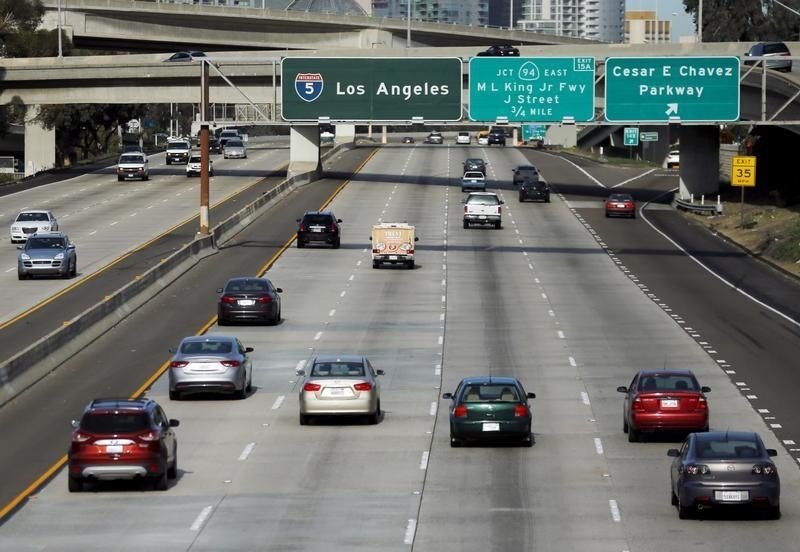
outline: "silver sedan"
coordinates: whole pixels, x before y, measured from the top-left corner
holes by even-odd
[[[248,354],[253,351],[253,347],[244,347],[236,337],[213,335],[191,336],[183,339],[177,350],[170,350],[175,354],[169,365],[169,395],[171,400],[180,400],[184,394],[203,392],[229,393],[240,399],[245,398],[252,389],[252,364]]]
[[[299,393],[300,414],[299,419],[301,425],[308,424],[312,416],[325,415],[353,415],[366,416],[370,424],[378,424],[381,415],[380,398],[380,387],[377,376],[384,374],[383,370],[375,370],[368,359],[362,355],[332,356],[315,356],[307,365],[307,369],[297,369],[297,375],[304,376]]]
[[[708,432],[690,433],[680,449],[669,449],[668,455],[675,458],[670,471],[672,504],[678,508],[679,518],[687,519],[700,510],[748,506],[761,508],[768,517],[775,519],[780,518],[780,482],[776,467],[771,458],[777,455],[776,449],[766,449],[758,434],[747,431],[712,431]]]
[[[231,138],[226,141],[223,150],[223,155],[225,159],[234,158],[247,158],[247,150],[245,144],[239,138]]]

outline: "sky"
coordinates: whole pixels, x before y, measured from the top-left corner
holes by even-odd
[[[686,13],[682,0],[626,0],[626,10],[652,10],[656,11],[658,15],[658,19],[672,21],[672,40],[678,43],[680,36],[691,36],[695,34],[695,30],[694,23],[690,15]]]

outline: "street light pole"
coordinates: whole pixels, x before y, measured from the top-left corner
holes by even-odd
[[[699,0],[698,23],[698,42],[701,43],[703,42],[703,35],[702,31],[703,27],[703,0]]]
[[[513,18],[514,12],[514,0],[509,0],[510,4],[510,20],[509,29],[513,29],[514,27],[514,16]]]
[[[407,0],[407,17],[406,48],[410,48],[411,40],[411,12],[412,0]]]
[[[58,0],[57,5],[57,21],[58,43],[58,57],[60,60],[63,56],[62,51],[62,21],[61,4],[61,0]]]

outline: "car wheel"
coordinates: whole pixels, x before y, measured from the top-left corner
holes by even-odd
[[[78,492],[83,492],[83,481],[79,478],[71,476],[68,476],[68,488],[69,492],[73,493]]]
[[[168,468],[164,465],[161,473],[157,476],[153,478],[152,484],[154,490],[161,491],[166,491],[168,488],[168,480],[167,476],[168,472]]]
[[[270,326],[274,326],[278,324],[280,320],[280,312],[276,312],[275,316],[274,316],[270,319],[268,323]]]
[[[297,242],[297,248],[301,248],[305,247],[305,243],[300,239],[298,237]]]
[[[336,238],[333,242],[333,248],[336,249],[340,248],[340,238]]]
[[[679,500],[677,506],[679,519],[684,520],[691,519],[693,512],[693,508],[682,505]]]
[[[674,490],[671,489],[670,491],[671,499],[671,505],[674,506],[678,506],[679,502],[677,496],[675,495]]]
[[[249,377],[247,383],[246,388],[245,388],[247,393],[251,393],[253,391],[252,378],[252,372]]]
[[[545,202],[548,203],[550,203],[550,196],[548,193],[545,198]]]
[[[241,389],[237,389],[234,394],[234,397],[238,400],[242,400],[246,398],[247,396],[247,384],[243,377],[243,379],[241,387]]]
[[[524,198],[522,194],[519,194],[518,200],[520,201],[518,202],[524,202]]]
[[[532,447],[534,443],[534,437],[532,432],[529,428],[527,436],[523,438],[522,443],[521,443],[523,447]]]
[[[149,175],[145,175],[143,178],[144,181],[148,181],[149,179]]]
[[[629,427],[628,436],[628,441],[631,442],[638,442],[640,439],[640,432],[632,427]]]
[[[181,400],[181,393],[176,390],[169,390],[169,396],[170,400],[174,400],[176,401]]]
[[[118,176],[118,182],[121,182],[125,179],[122,177]]]
[[[498,221],[494,223],[494,228],[500,230],[502,226],[501,225],[501,221]]]
[[[409,270],[413,270],[415,267],[415,261],[412,259],[407,262],[407,267]]]
[[[371,414],[369,416],[368,420],[369,424],[374,425],[379,423],[381,415],[380,400],[378,400],[375,411]]]
[[[24,273],[20,272],[18,272],[18,279],[21,280],[26,280],[28,277],[28,275]]]
[[[299,421],[300,425],[309,425],[310,421],[310,417],[311,416],[300,413],[302,414],[299,414]]]
[[[77,273],[77,259],[75,259],[72,265],[70,273],[70,277],[75,277]]]
[[[379,266],[379,262],[377,261],[373,261],[372,264],[373,269],[377,269]]]
[[[450,439],[450,444],[451,448],[457,448],[461,446],[461,441],[455,437],[451,434]]]
[[[177,477],[178,455],[177,448],[176,444],[173,461],[167,471],[167,479],[174,479]]]
[[[218,315],[217,324],[219,326],[224,326],[229,325],[229,324],[228,320],[221,315]]]
[[[767,519],[776,520],[781,519],[781,512],[779,504],[778,506],[770,507],[767,509],[766,514]]]
[[[464,220],[463,223],[463,227],[464,229],[468,229],[469,227],[469,222],[466,220]]]
[[[166,165],[171,165],[171,162],[168,158],[166,161]]]
[[[627,434],[629,430],[629,426],[627,420],[628,419],[623,418],[623,433]]]

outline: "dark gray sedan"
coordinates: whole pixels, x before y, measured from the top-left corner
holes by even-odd
[[[680,449],[669,449],[668,455],[675,458],[671,465],[670,475],[671,483],[671,501],[678,509],[680,519],[686,519],[704,509],[734,506],[748,506],[762,508],[768,517],[775,519],[780,518],[780,482],[776,467],[771,458],[777,455],[776,449],[766,449],[758,433],[741,431],[711,431],[713,432],[690,433]]]
[[[265,322],[271,325],[277,325],[281,319],[281,303],[280,294],[283,290],[274,286],[271,281],[265,278],[243,277],[229,279],[224,288],[216,289],[219,295],[218,306],[218,326],[226,325],[236,321],[253,322]]]

